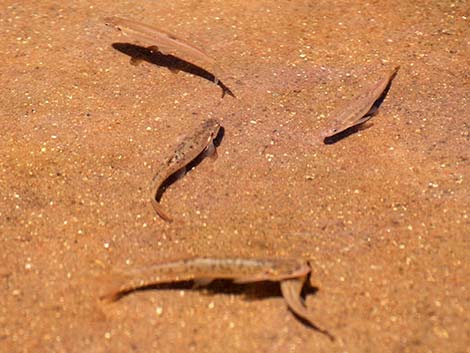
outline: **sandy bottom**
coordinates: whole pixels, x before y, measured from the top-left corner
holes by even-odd
[[[1,7],[0,168],[0,352],[469,352],[470,323],[469,258],[470,208],[470,6],[468,1],[328,1],[286,0],[93,2],[42,1],[37,5],[4,0]],[[99,301],[99,291],[116,271],[184,256],[304,258],[312,262],[311,290],[305,301],[317,318],[317,324],[334,334],[335,342],[304,325],[289,312],[276,286],[252,285],[242,287],[219,285],[213,290],[190,290],[177,287],[137,292],[111,304]],[[161,160],[173,152],[173,147],[207,118],[219,119],[224,129],[216,160],[206,159],[167,189],[160,202],[176,221],[169,225],[156,216],[149,202],[149,184]],[[117,15],[148,23],[176,34],[204,50],[220,64],[204,72],[157,54],[131,66],[128,50],[133,41],[103,24],[103,17]],[[332,111],[382,76],[393,64],[402,66],[379,112],[363,129],[329,146],[320,139]],[[221,97],[222,89],[213,83],[207,73],[216,74],[235,96]],[[182,70],[176,74],[167,69],[172,65]]]

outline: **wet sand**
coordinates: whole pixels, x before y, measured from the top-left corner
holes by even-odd
[[[0,142],[0,352],[221,352],[468,352],[470,297],[469,291],[470,169],[470,6],[464,1],[379,2],[344,1],[207,1],[97,3],[86,1],[71,5],[46,0],[37,5],[4,1],[0,12],[1,46]],[[221,285],[213,290],[158,289],[134,293],[113,304],[99,302],[98,293],[110,272],[182,256],[295,257],[309,259],[313,265],[310,292],[305,299],[321,326],[337,337],[334,342],[302,324],[288,310],[277,287],[253,284],[243,287]],[[222,90],[205,74],[183,66],[176,75],[165,66],[165,56],[133,66],[115,43],[137,44],[102,24],[103,18],[114,14],[154,25],[188,40],[215,58],[225,71],[221,80],[237,97],[221,96]],[[156,216],[148,199],[148,186],[162,157],[167,156],[175,142],[209,117],[219,119],[224,129],[216,161],[207,159],[167,189],[160,201],[176,221],[168,225]],[[372,83],[394,64],[402,66],[377,115],[361,130],[329,146],[319,138],[333,110]]]

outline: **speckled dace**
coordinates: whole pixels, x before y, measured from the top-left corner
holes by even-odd
[[[158,51],[165,55],[170,54],[192,63],[196,63],[200,65],[207,66],[211,70],[215,70],[214,77],[214,83],[219,85],[219,80],[218,76],[224,74],[224,70],[220,66],[214,59],[201,49],[180,38],[175,35],[140,22],[135,21],[114,16],[115,17],[106,17],[104,20],[106,25],[113,27],[125,34],[130,36],[141,42],[153,51]],[[227,93],[234,94],[228,89]]]
[[[312,315],[305,305],[301,293],[307,278],[311,271],[310,265],[307,261],[299,259],[258,259],[236,258],[210,258],[201,257],[197,258],[189,258],[153,264],[143,267],[110,275],[105,281],[108,285],[100,299],[108,301],[114,301],[136,290],[158,284],[193,280],[196,286],[206,285],[217,279],[231,280],[235,283],[248,283],[266,281],[280,282],[281,291],[286,302],[291,311],[304,320],[312,327],[330,338],[335,339],[328,331],[321,329],[316,326]]]
[[[192,134],[187,136],[174,148],[172,154],[163,160],[157,168],[157,172],[153,178],[150,187],[151,202],[154,209],[159,216],[164,220],[171,223],[173,220],[162,208],[158,201],[160,196],[160,191],[165,181],[171,176],[176,173],[184,174],[186,170],[186,166],[199,157],[211,156],[215,159],[217,156],[214,140],[218,135],[220,127],[220,123],[214,119],[208,119],[201,124]]]
[[[326,142],[335,136],[351,128],[362,124],[372,118],[376,112],[380,104],[390,87],[392,81],[396,75],[400,67],[401,66],[395,66],[387,75],[376,82],[371,86],[369,86],[353,99],[334,111],[330,116],[328,127],[322,132],[321,136]]]

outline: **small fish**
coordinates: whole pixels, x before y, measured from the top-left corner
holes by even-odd
[[[101,298],[111,300],[117,300],[123,295],[140,288],[152,285],[192,280],[201,281],[207,284],[216,279],[223,279],[232,280],[236,283],[247,283],[261,281],[279,281],[285,279],[302,277],[307,275],[312,270],[306,261],[294,259],[258,259],[193,257],[155,264],[125,272],[117,276],[117,281],[112,285],[113,289]]]
[[[187,165],[199,157],[212,156],[213,158],[217,157],[216,149],[214,144],[214,140],[218,135],[220,128],[220,123],[214,119],[208,119],[202,123],[200,127],[191,135],[186,137],[175,148],[173,153],[163,161],[157,169],[158,171],[153,178],[150,186],[151,202],[154,209],[161,218],[168,222],[172,222],[172,218],[162,210],[161,205],[157,202],[160,196],[160,190],[165,181],[171,176],[178,172],[184,174]]]
[[[330,127],[323,132],[321,136],[325,139],[328,139],[355,126],[362,124],[371,118],[376,112],[379,106],[382,102],[390,87],[392,81],[396,75],[400,67],[401,66],[397,66],[386,76],[379,80],[371,86],[368,87],[352,100],[345,105],[334,111],[331,115],[332,117]]]
[[[131,57],[130,62],[132,65],[136,66],[144,61],[155,65],[167,67],[171,72],[176,73],[183,71],[215,83],[222,89],[222,99],[227,94],[235,98],[237,98],[232,91],[222,81],[218,80],[216,76],[203,68],[195,65],[180,58],[176,59],[171,55],[166,55],[156,52],[152,47],[147,48],[137,45],[126,43],[113,43],[111,47]]]
[[[189,62],[193,60],[209,65],[212,69],[222,70],[215,60],[202,50],[190,44],[174,35],[148,25],[134,21],[113,16],[115,17],[108,17],[104,19],[106,25],[114,27],[118,30],[123,32],[125,35],[129,35],[149,45],[149,49],[160,52],[164,54],[170,54],[180,58]],[[218,85],[219,80],[214,76],[214,82]]]
[[[310,264],[306,261],[299,259],[256,259],[234,258],[212,258],[196,257],[155,264],[125,272],[111,278],[110,285],[100,299],[108,301],[114,301],[131,292],[152,285],[193,280],[196,286],[205,285],[217,279],[231,280],[237,284],[267,281],[280,282],[281,290],[288,307],[296,314],[310,323],[313,328],[332,337],[328,332],[318,328],[313,322],[312,316],[306,307],[301,297],[301,291],[311,270]]]

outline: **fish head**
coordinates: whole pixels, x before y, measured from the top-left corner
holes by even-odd
[[[219,133],[219,131],[221,127],[220,122],[215,119],[208,119],[204,124],[204,128],[207,129],[210,133],[210,137],[209,135],[208,141],[210,141],[216,138]]]
[[[341,129],[337,127],[331,127],[322,131],[320,135],[321,135],[322,138],[327,138],[331,137],[340,132],[341,132]]]
[[[119,25],[118,24],[117,18],[113,17],[106,17],[102,20],[104,20],[104,24],[109,27],[113,27],[119,31],[122,31]]]

